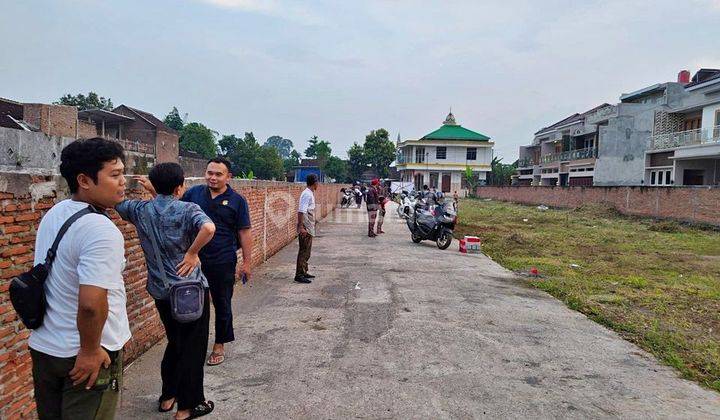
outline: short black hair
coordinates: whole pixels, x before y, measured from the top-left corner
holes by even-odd
[[[423,189],[429,189],[428,185],[423,185]]]
[[[308,174],[306,178],[306,182],[307,186],[311,186],[317,183],[317,175],[315,174]]]
[[[233,172],[232,171],[231,166],[231,162],[225,158],[221,157],[216,157],[214,158],[213,158],[208,161],[206,166],[210,164],[211,163],[217,163],[225,165],[229,173]]]
[[[124,148],[117,142],[98,137],[88,139],[75,141],[64,147],[61,153],[60,173],[66,181],[71,193],[76,193],[79,188],[77,177],[80,173],[88,176],[97,184],[98,176],[98,172],[101,171],[105,163],[113,162],[119,159],[124,163],[125,161]]]
[[[149,173],[149,178],[153,186],[158,194],[167,195],[172,195],[175,189],[184,183],[184,172],[182,168],[179,164],[172,162],[167,162],[154,165]]]

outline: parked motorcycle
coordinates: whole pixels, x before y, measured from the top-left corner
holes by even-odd
[[[414,210],[416,202],[415,196],[410,194],[406,191],[402,191],[399,195],[399,204],[396,211],[401,219],[406,219],[410,217],[414,214]]]
[[[424,240],[430,240],[435,241],[438,248],[442,250],[447,249],[452,242],[453,234],[457,219],[457,215],[449,203],[440,204],[429,210],[423,209],[421,203],[415,205],[415,211],[413,216],[407,218],[407,224],[411,234],[412,242],[419,243]]]
[[[341,191],[343,195],[341,199],[341,208],[348,208],[355,201],[354,194],[348,189],[342,188]]]

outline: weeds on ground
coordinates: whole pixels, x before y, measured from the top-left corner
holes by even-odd
[[[500,264],[514,271],[526,271],[535,266],[545,278],[531,283],[562,300],[571,308],[616,331],[624,337],[652,353],[665,363],[678,369],[684,377],[720,392],[720,232],[687,226],[673,222],[628,218],[620,215],[614,210],[592,205],[573,210],[555,209],[541,211],[534,207],[492,201],[462,200],[455,234],[480,236],[483,242],[483,251]]]

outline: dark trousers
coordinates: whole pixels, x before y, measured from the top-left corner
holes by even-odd
[[[311,252],[313,236],[307,233],[302,233],[298,236],[299,240],[299,248],[297,260],[296,271],[295,277],[300,277],[304,276],[308,274],[308,261],[311,255]]]
[[[111,359],[111,365],[107,368],[101,367],[96,383],[89,391],[85,389],[87,380],[74,386],[69,376],[69,372],[73,369],[76,357],[60,358],[30,349],[33,365],[32,369],[33,375],[35,397],[38,415],[41,420],[52,419],[113,419],[118,401],[122,378],[122,351],[108,352]]]
[[[235,341],[233,325],[232,300],[235,282],[236,262],[226,264],[202,264],[202,270],[209,283],[210,293],[215,311],[215,343],[220,344]]]
[[[180,410],[192,409],[205,400],[204,391],[204,367],[209,335],[209,318],[208,291],[205,295],[205,303],[202,315],[198,320],[186,323],[180,323],[172,317],[170,300],[155,300],[156,307],[166,331],[168,342],[161,364],[162,389],[161,400],[175,398]]]

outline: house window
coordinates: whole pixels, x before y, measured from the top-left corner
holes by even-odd
[[[467,160],[476,160],[477,158],[477,148],[467,148],[466,157]]]
[[[436,159],[446,159],[446,155],[447,149],[446,147],[437,147],[436,150]]]
[[[650,186],[668,186],[673,184],[672,175],[672,170],[669,169],[665,170],[657,170],[651,171],[650,176]]]
[[[425,151],[424,147],[417,147],[415,150],[415,162],[418,163],[424,163],[425,161]]]

